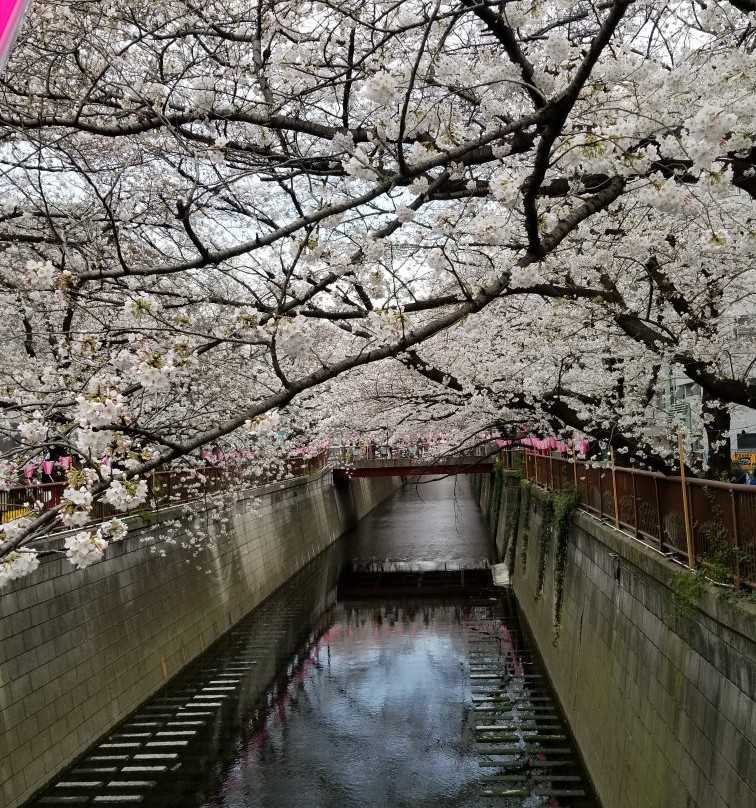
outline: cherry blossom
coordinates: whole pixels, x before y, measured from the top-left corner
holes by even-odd
[[[98,532],[101,537],[113,542],[120,541],[125,538],[128,532],[128,525],[122,520],[117,518],[113,518],[104,523],[98,528]]]
[[[462,3],[451,8],[419,0],[252,4],[257,12],[212,0],[201,7],[176,0],[159,5],[68,5],[39,0],[31,9],[0,88],[0,123],[4,139],[0,225],[3,328],[0,487],[20,483],[20,470],[59,455],[72,456],[78,477],[67,482],[58,511],[33,512],[18,530],[3,526],[0,560],[62,527],[85,527],[99,499],[123,511],[147,503],[147,476],[164,468],[191,470],[219,453],[246,456],[249,483],[262,470],[286,471],[288,449],[346,433],[480,432],[524,429],[587,437],[614,447],[621,461],[669,471],[678,424],[656,406],[670,368],[700,386],[704,404],[690,419],[708,436],[712,474],[728,465],[727,424],[733,406],[756,406],[754,333],[734,336],[738,318],[753,317],[756,246],[752,224],[756,177],[753,24],[737,3],[637,2]]]
[[[99,531],[80,531],[74,534],[68,535],[65,539],[66,556],[75,567],[82,569],[101,560],[109,543],[102,536]]]
[[[0,563],[0,590],[7,583],[13,579],[23,577],[35,571],[39,565],[39,560],[36,551],[31,548],[22,548],[8,554]]]
[[[137,507],[146,501],[148,492],[146,480],[113,480],[103,495],[102,499],[119,511],[125,511]]]

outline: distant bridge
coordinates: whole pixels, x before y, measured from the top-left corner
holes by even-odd
[[[494,466],[493,459],[477,456],[455,456],[446,458],[428,458],[427,462],[420,457],[406,457],[366,459],[354,459],[347,461],[332,457],[330,461],[334,468],[334,479],[344,479],[358,477],[402,476],[430,476],[485,473],[492,473]]]

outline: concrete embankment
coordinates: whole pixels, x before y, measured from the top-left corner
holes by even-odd
[[[34,575],[12,583],[0,593],[0,804],[6,808],[17,807],[232,626],[400,485],[400,478],[354,479],[335,487],[329,471],[253,490],[236,500],[228,513],[205,513],[177,532],[176,542],[166,540],[165,531],[137,523],[123,541],[109,547],[104,560],[84,570],[76,570],[61,556],[46,558]],[[212,540],[199,552],[186,546],[191,536],[201,533]],[[157,515],[161,524],[182,517],[178,507]],[[50,546],[62,548],[61,537]],[[218,520],[230,515],[228,525]]]
[[[756,803],[756,615],[753,604],[718,597],[716,591],[706,591],[685,603],[669,584],[676,569],[668,559],[582,510],[574,513],[563,554],[557,551],[547,492],[521,482],[507,471],[503,476],[488,475],[475,481],[475,489],[486,513],[495,520],[491,528],[512,567],[514,590],[601,801],[606,808],[752,808]],[[558,615],[554,602],[561,587],[561,608]]]

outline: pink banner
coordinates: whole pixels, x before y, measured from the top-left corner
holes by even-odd
[[[0,69],[4,68],[14,44],[19,29],[28,10],[31,0],[0,0]]]

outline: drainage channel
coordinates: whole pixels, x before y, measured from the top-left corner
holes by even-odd
[[[424,500],[406,489],[362,521],[355,534],[335,543],[59,775],[27,808],[58,806],[138,805],[147,808],[327,808],[531,808],[542,806],[599,808],[538,659],[524,639],[513,598],[493,587],[491,572],[480,559],[488,540],[484,527],[475,528],[471,498],[444,499],[451,484],[446,481],[421,490]],[[453,544],[464,548],[451,563],[428,554],[429,535],[434,554]],[[366,547],[378,558],[365,558]],[[413,529],[399,536],[403,525]]]
[[[325,556],[280,591],[81,758],[30,804],[37,808],[54,806],[139,805],[149,808],[284,808],[295,805],[355,807],[360,806],[459,808],[560,806],[598,808],[539,664],[525,644],[512,600],[482,583],[481,574],[470,571],[463,584],[453,575],[380,576],[381,585],[347,572],[339,589],[349,596],[337,601],[335,559]],[[423,582],[432,593],[444,588],[445,596],[424,597]],[[469,591],[475,578],[481,581],[476,593]]]
[[[28,808],[111,805],[188,806],[196,802],[206,785],[234,754],[233,745],[242,722],[276,701],[327,627],[327,607],[335,601],[341,551],[335,546],[327,550],[230,631],[64,771],[54,782],[27,804]]]

